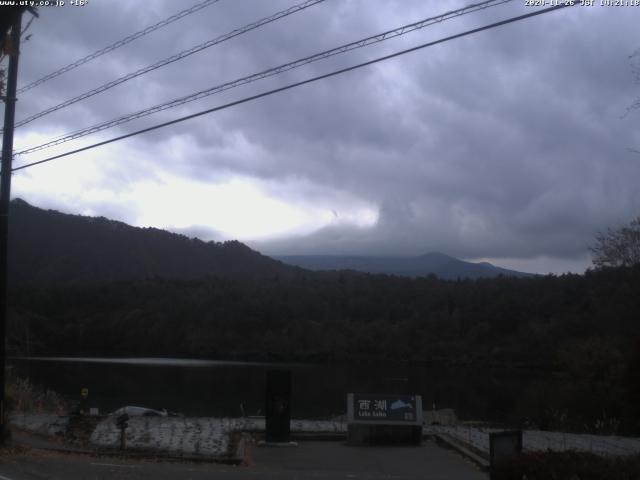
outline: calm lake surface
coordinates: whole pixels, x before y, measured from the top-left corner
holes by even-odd
[[[163,358],[82,358],[49,357],[12,359],[8,362],[17,376],[30,378],[33,383],[55,390],[70,400],[79,400],[81,388],[89,388],[89,404],[100,408],[101,412],[109,412],[127,404],[174,411],[193,416],[240,416],[243,408],[246,415],[263,415],[264,402],[265,372],[271,369],[289,369],[293,376],[292,413],[293,418],[322,419],[346,413],[346,393],[412,393],[422,395],[424,408],[430,409],[435,401],[436,408],[454,408],[461,419],[500,420],[513,409],[532,377],[513,371],[494,371],[475,369],[391,364],[323,365],[217,361]]]

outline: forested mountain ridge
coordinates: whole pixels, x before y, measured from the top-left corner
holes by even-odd
[[[191,279],[208,275],[237,276],[266,278],[274,276],[295,276],[303,272],[299,268],[287,265],[263,255],[236,241],[222,242],[207,242],[153,228],[140,228],[104,218],[65,214],[57,211],[37,208],[20,199],[15,199],[11,203],[9,245],[9,281],[15,286],[26,285],[43,286],[57,284],[80,284],[142,279],[155,277]]]
[[[526,277],[532,274],[497,267],[487,262],[475,263],[465,261],[437,252],[432,252],[423,255],[411,257],[391,256],[348,256],[326,255],[289,255],[273,256],[277,259],[285,263],[316,271],[337,270],[353,270],[367,273],[395,275],[411,277],[425,276],[433,274],[442,279],[454,280],[458,278],[492,278],[500,276]]]
[[[11,203],[9,246],[9,279],[13,285],[37,285],[97,283],[102,282],[136,280],[154,277],[192,279],[208,275],[263,277],[303,275],[303,270],[349,270],[414,277],[432,274],[444,279],[471,278],[488,278],[500,276],[528,276],[529,274],[499,268],[487,263],[470,263],[439,253],[431,253],[417,257],[315,256],[283,256],[271,258],[253,250],[238,241],[207,242],[154,228],[141,228],[105,218],[66,214],[56,211],[37,208],[20,199],[14,199]]]

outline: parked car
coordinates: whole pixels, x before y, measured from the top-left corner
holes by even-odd
[[[109,415],[118,417],[125,414],[130,417],[139,416],[153,417],[158,416],[163,417],[172,416],[176,416],[176,414],[171,414],[165,409],[160,410],[156,410],[144,407],[134,406],[127,406],[117,409]]]

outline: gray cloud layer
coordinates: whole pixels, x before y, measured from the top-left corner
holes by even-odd
[[[331,204],[327,191],[345,192],[379,209],[378,223],[370,229],[338,222],[309,234],[251,243],[259,249],[274,253],[417,254],[435,250],[464,258],[519,259],[552,258],[581,264],[595,232],[630,220],[640,212],[640,156],[628,149],[640,147],[637,112],[622,116],[639,93],[627,58],[639,47],[640,7],[574,7],[454,41],[355,72],[264,99],[129,141],[132,157],[115,159],[110,176],[99,179],[115,194],[160,168],[184,177],[213,182],[243,176],[274,184],[271,195],[287,202],[314,201],[314,194]],[[18,142],[30,133],[59,134],[154,104],[465,4],[461,2],[330,0],[322,4],[133,81],[22,128]],[[223,1],[61,78],[30,91],[20,101],[19,119],[125,73],[291,5],[283,1]],[[177,11],[176,2],[152,2],[152,11],[136,2],[92,2],[89,7],[45,10],[32,28],[33,38],[23,49],[22,84]],[[530,10],[518,1],[401,37],[378,47],[370,47],[129,124],[118,131],[124,132],[367,59]],[[92,207],[129,221],[136,207],[111,209],[106,201]],[[165,157],[177,137],[189,145],[189,156]],[[345,206],[337,197],[332,208],[338,217]],[[150,156],[137,161],[136,152],[147,152]],[[191,229],[206,237],[200,225]],[[42,200],[60,207],[54,198]],[[277,188],[288,181],[292,188]]]

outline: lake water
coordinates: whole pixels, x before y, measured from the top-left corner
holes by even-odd
[[[246,415],[263,415],[266,371],[272,369],[291,369],[293,379],[292,414],[294,418],[326,419],[346,412],[346,393],[410,393],[422,395],[425,409],[435,408],[454,408],[461,419],[499,420],[512,410],[530,379],[514,372],[394,364],[318,365],[215,361],[165,358],[49,358],[11,359],[9,363],[17,376],[29,377],[33,383],[55,390],[71,400],[79,400],[81,388],[89,388],[90,406],[98,406],[102,412],[108,412],[125,405],[135,405],[174,411],[193,416],[240,416],[243,408]]]

